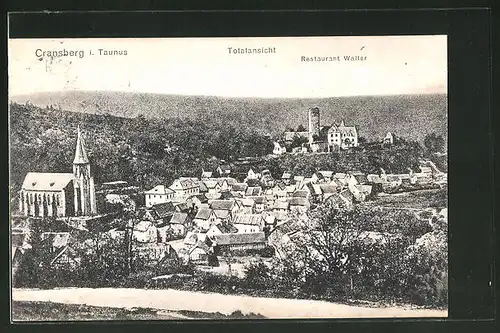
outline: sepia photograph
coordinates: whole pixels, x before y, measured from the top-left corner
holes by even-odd
[[[193,38],[120,38],[8,39],[10,266],[11,321],[16,322],[131,320],[186,320],[380,318],[448,318],[448,68],[447,35],[400,35],[394,36],[241,37]]]

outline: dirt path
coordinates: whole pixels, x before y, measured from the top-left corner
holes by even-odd
[[[161,290],[126,289],[104,288],[97,289],[83,288],[64,288],[66,289],[42,290],[12,289],[12,299],[18,301],[40,301],[73,304],[83,304],[87,305],[126,308],[150,308],[174,311],[187,310],[213,313],[218,312],[225,314],[230,314],[238,310],[244,313],[260,314],[268,318],[353,318],[357,317],[370,318],[379,317],[383,318],[400,317],[447,317],[447,311],[418,309],[408,309],[392,307],[384,308],[370,308],[316,301],[289,299],[266,298],[173,290],[169,289]]]

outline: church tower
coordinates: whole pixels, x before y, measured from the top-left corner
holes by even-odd
[[[78,125],[77,141],[76,146],[75,157],[73,162],[74,188],[74,196],[75,216],[88,216],[97,214],[94,182],[93,177],[91,177],[90,169],[90,165],[85,148],[84,141],[79,127]]]

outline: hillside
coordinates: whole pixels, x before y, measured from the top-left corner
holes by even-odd
[[[330,125],[335,121],[345,120],[346,124],[353,124],[358,126],[360,136],[370,139],[381,138],[389,131],[421,142],[425,135],[432,132],[438,133],[447,139],[447,95],[439,95],[371,96],[303,99],[287,98],[266,99],[262,98],[230,98],[207,96],[186,96],[137,93],[75,91],[66,92],[37,93],[29,96],[12,96],[10,100],[21,104],[29,101],[34,105],[44,108],[49,105],[64,110],[96,114],[106,114],[123,117],[132,118],[142,115],[148,118],[176,118],[206,121],[220,120],[243,126],[255,127],[273,135],[281,133],[288,127],[295,128],[300,124],[307,125],[307,109],[317,105],[321,111],[321,125]]]

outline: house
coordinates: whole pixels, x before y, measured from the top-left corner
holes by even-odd
[[[287,185],[285,191],[286,189],[287,197],[291,197],[296,190],[297,190],[297,186],[295,185]]]
[[[136,242],[143,243],[148,243],[157,242],[157,229],[152,222],[148,221],[141,221],[134,226],[132,236],[133,234],[133,238]]]
[[[282,179],[283,183],[287,185],[289,185],[291,181],[292,177],[291,173],[289,172],[284,172],[281,179]]]
[[[209,229],[210,225],[216,223],[217,219],[216,215],[215,215],[213,210],[208,208],[200,208],[195,216],[193,220],[193,224],[201,230],[203,231],[207,231]]]
[[[47,260],[40,263],[42,265],[46,265],[54,267],[64,267],[71,268],[77,266],[80,262],[80,258],[78,254],[72,246],[73,240],[69,232],[45,232],[41,234],[41,251],[48,253]]]
[[[189,218],[187,213],[175,212],[172,216],[169,222],[170,227],[172,230],[173,234],[177,236],[181,235],[184,236],[187,232],[187,231],[191,226],[191,222]]]
[[[238,229],[232,225],[228,223],[218,223],[216,224],[212,224],[206,233],[207,238],[208,237],[212,237],[215,235],[225,234],[230,233],[237,233]]]
[[[360,185],[369,183],[367,176],[363,173],[358,171],[353,171],[348,173],[348,178],[347,183],[353,185]]]
[[[386,136],[383,139],[383,144],[387,144],[392,145],[394,142],[394,137],[392,133],[391,132],[387,132]]]
[[[404,184],[408,185],[412,184],[412,180],[410,174],[399,174],[399,178],[401,179],[401,183]]]
[[[273,212],[281,212],[285,213],[289,211],[289,202],[285,201],[275,201],[273,208]]]
[[[279,142],[274,142],[274,146],[273,153],[275,155],[280,155],[286,152],[286,147],[281,145]]]
[[[233,218],[232,224],[238,231],[238,233],[252,233],[262,231],[264,226],[265,222],[261,214],[238,214]]]
[[[263,196],[265,197],[266,201],[266,209],[272,207],[276,199],[273,189],[269,188],[265,190]]]
[[[276,201],[277,200],[282,200],[287,197],[286,185],[282,182],[277,182],[273,188],[273,193]]]
[[[255,206],[254,211],[257,213],[264,211],[266,207],[266,197],[264,196],[249,196],[246,198],[253,199],[255,203]]]
[[[206,180],[201,182],[205,185],[208,194],[213,194],[220,193],[221,191],[221,184],[214,180]]]
[[[178,201],[183,201],[189,197],[195,195],[199,194],[200,190],[199,180],[197,178],[181,177],[181,178],[174,180],[170,188],[171,190],[175,191],[174,198]]]
[[[310,195],[309,191],[307,190],[296,190],[292,195],[292,197],[297,197],[302,198],[309,199]]]
[[[333,178],[333,171],[328,171],[322,170],[317,172],[322,175],[325,182],[331,182]]]
[[[203,204],[208,204],[208,198],[204,195],[206,194],[200,193],[202,194],[195,195],[191,197],[191,203],[192,207],[197,208],[195,209],[200,209]]]
[[[294,179],[294,184],[298,187],[302,186],[302,184],[304,180],[305,177],[303,176],[294,176],[293,181]]]
[[[342,207],[347,209],[351,209],[353,206],[354,197],[350,190],[346,189],[339,192],[341,193],[336,193],[332,195],[325,200],[325,202],[329,203],[335,207],[339,208]]]
[[[232,192],[234,193],[238,193],[242,195],[244,195],[245,194],[248,187],[248,184],[246,183],[236,183],[232,185]]]
[[[321,173],[317,172],[315,172],[311,177],[311,183],[315,183],[322,182],[324,181],[324,177]]]
[[[208,257],[211,251],[211,250],[208,245],[203,242],[199,241],[196,244],[188,249],[187,253],[190,261],[194,263],[208,263]]]
[[[159,220],[163,220],[165,221],[169,219],[176,210],[174,204],[171,202],[165,202],[167,203],[157,204],[153,205],[149,211],[150,211],[150,215],[153,219],[155,221]],[[147,218],[147,214],[146,212],[143,219],[146,220],[152,220]]]
[[[260,174],[259,174],[255,172],[254,171],[254,170],[250,168],[247,174],[246,180],[247,179],[252,179],[256,180],[260,178]]]
[[[268,188],[274,186],[274,179],[271,174],[269,170],[268,171],[267,169],[262,171],[260,180],[263,186]]]
[[[206,240],[206,233],[199,233],[188,231],[190,232],[187,232],[186,236],[183,241],[184,247],[190,247],[198,243],[199,242],[205,242]]]
[[[245,194],[245,196],[260,196],[262,193],[262,188],[260,186],[256,186],[252,187],[249,186],[246,191]]]
[[[221,177],[225,177],[231,174],[231,168],[229,164],[222,164],[216,170],[220,178]]]
[[[336,186],[331,183],[329,184],[322,184],[318,186],[320,187],[322,194],[322,200],[326,200],[327,199],[332,195],[336,193],[338,193],[338,187]]]
[[[253,214],[255,210],[255,200],[254,200],[251,198],[244,198],[238,200],[240,204],[240,211],[238,212],[245,214]]]
[[[289,202],[290,211],[295,211],[300,213],[304,213],[309,210],[310,206],[310,204],[309,200],[303,197],[289,197],[291,198],[287,198],[288,204]]]
[[[232,216],[231,212],[230,210],[220,209],[214,209],[213,211],[216,218],[216,223],[225,223],[231,220]]]
[[[212,178],[213,173],[209,171],[202,171],[201,180],[209,180],[207,179]]]
[[[382,185],[384,190],[387,189],[393,189],[398,187],[401,186],[402,182],[401,178],[397,175],[389,174],[385,174],[381,176],[383,180],[383,181]]]
[[[338,148],[345,149],[358,146],[358,137],[357,130],[355,126],[345,126],[343,119],[340,124],[341,125],[333,124],[328,131],[327,138],[328,146],[330,150],[337,150]]]
[[[189,213],[191,210],[191,206],[190,208],[186,202],[181,202],[179,203],[175,203],[175,210],[176,212],[180,212]]]
[[[349,178],[345,173],[335,173],[334,175],[334,179],[335,179],[343,185],[347,185]]]
[[[164,185],[157,185],[152,189],[144,192],[145,198],[145,204],[147,208],[151,207],[156,204],[164,203],[173,201],[174,197],[175,191],[169,188]]]
[[[254,233],[243,233],[214,235],[212,238],[214,248],[216,253],[224,253],[228,251],[237,251],[255,249],[261,249],[265,248],[266,243],[265,236],[264,232],[256,232]]]
[[[239,205],[237,204],[236,204],[235,200],[209,200],[209,204],[211,209],[216,210],[225,210],[229,211],[231,215],[233,215],[237,213],[239,209]]]

